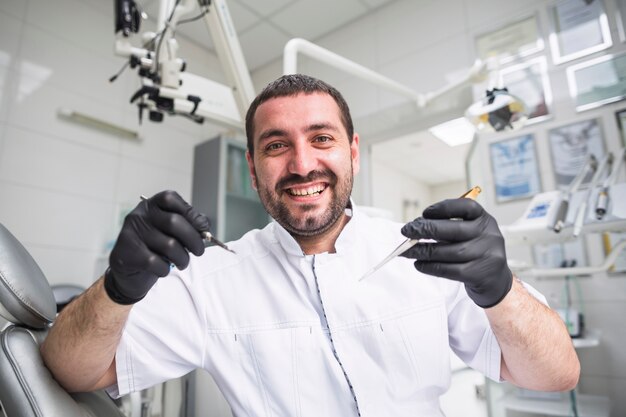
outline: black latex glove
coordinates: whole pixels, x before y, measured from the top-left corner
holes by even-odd
[[[124,223],[109,259],[109,267],[105,273],[104,285],[107,293],[112,300],[120,304],[132,304],[142,299],[159,278],[168,275],[171,263],[180,269],[186,268],[189,263],[189,251],[198,257],[204,253],[204,244],[200,232],[209,230],[209,221],[206,216],[196,211],[174,191],[164,191],[146,200],[140,202],[138,206],[126,216]]]
[[[415,268],[424,273],[463,282],[470,298],[479,306],[485,308],[494,306],[500,302],[511,289],[512,281],[512,274],[507,265],[504,241],[494,218],[490,215],[475,201],[465,198],[444,200],[425,209],[422,216],[405,225],[400,232],[411,239],[434,239],[438,243],[419,243],[401,255],[415,260]]]

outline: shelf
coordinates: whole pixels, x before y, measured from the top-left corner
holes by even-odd
[[[561,191],[549,191],[535,195],[522,215],[510,225],[504,225],[500,228],[508,244],[561,243],[575,238],[574,230],[579,208],[584,207],[583,202],[589,202],[591,208],[595,203],[599,189],[593,189],[590,195],[588,190],[580,190],[567,198],[568,204],[564,204],[565,194]],[[587,209],[580,234],[625,231],[626,227],[626,205],[615,203],[626,201],[626,183],[619,183],[611,186],[609,192],[611,196],[609,206],[602,220],[597,220],[593,209]],[[552,228],[563,207],[567,212],[563,229],[558,233],[554,232]]]
[[[507,243],[514,244],[562,243],[576,239],[573,235],[574,228],[569,224],[558,233],[544,225],[531,225],[527,226],[522,223],[517,224],[513,224],[500,227]],[[611,219],[611,220],[592,222],[584,225],[582,234],[592,233],[611,232],[626,231],[626,220],[622,219]]]
[[[575,349],[594,347],[600,345],[600,338],[601,334],[600,330],[594,329],[590,329],[584,331],[584,337],[580,338],[573,338],[572,341]]]
[[[609,254],[600,265],[568,268],[534,268],[528,264],[509,262],[509,266],[514,273],[521,278],[529,276],[540,278],[549,278],[571,276],[579,276],[590,275],[609,272],[615,263],[621,252],[626,249],[626,238],[614,246]]]
[[[532,413],[554,416],[571,416],[572,412],[568,393],[562,393],[566,397],[560,400],[524,398],[518,397],[514,391],[504,397],[503,402],[505,408],[511,410]],[[582,394],[577,394],[578,410],[579,417],[608,417],[610,414],[610,401],[608,397]]]

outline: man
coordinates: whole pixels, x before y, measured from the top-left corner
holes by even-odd
[[[162,192],[143,202],[128,216],[110,257],[110,267],[102,278],[61,313],[42,348],[43,358],[59,382],[71,392],[106,388],[114,395],[123,395],[203,367],[212,374],[236,415],[442,416],[437,399],[450,385],[449,346],[469,365],[495,380],[504,379],[522,387],[538,390],[572,390],[580,376],[578,360],[562,320],[515,279],[506,265],[504,243],[494,219],[476,202],[466,199],[446,200],[427,209],[422,217],[404,226],[358,213],[349,200],[354,176],[359,170],[359,144],[346,103],[336,89],[308,76],[290,75],[272,82],[252,103],[246,119],[250,176],[265,208],[276,221],[229,244],[237,254],[213,247],[204,253],[200,232],[208,229],[208,220],[172,192]],[[406,237],[435,239],[437,243],[417,245],[362,282],[357,280],[383,255]]]

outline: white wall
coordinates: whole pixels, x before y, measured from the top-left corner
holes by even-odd
[[[215,127],[197,125],[185,120],[168,120],[160,125],[146,122],[139,127],[136,107],[129,104],[130,95],[139,87],[137,74],[129,70],[112,85],[108,80],[126,60],[113,55],[113,2],[69,0],[3,0],[0,4],[0,196],[0,221],[25,244],[52,283],[71,283],[87,286],[102,272],[102,263],[97,262],[108,242],[116,236],[119,213],[134,206],[141,194],[150,195],[163,189],[173,189],[190,199],[194,144],[215,135]],[[56,116],[60,106],[76,110],[140,132],[141,140],[134,141],[70,122]],[[220,66],[211,55],[180,38],[189,61],[189,70],[221,81]]]
[[[393,213],[393,219],[397,221],[409,221],[418,216],[407,213],[403,205],[404,201],[416,201],[419,203],[420,211],[425,208],[424,201],[430,201],[430,188],[418,182],[390,166],[382,164],[378,162],[372,162],[372,189],[374,190],[372,206],[385,209]]]
[[[441,184],[431,187],[431,195],[432,199],[431,204],[435,202],[440,201],[445,199],[454,198],[460,196],[467,191],[469,187],[474,185],[473,183],[468,185],[465,180],[461,181],[457,181],[446,183]]]
[[[458,181],[430,186],[420,182],[403,173],[391,166],[377,161],[372,164],[372,172],[373,206],[390,211],[393,215],[394,220],[402,222],[408,222],[421,215],[422,211],[430,205],[436,202],[461,195],[468,190],[465,181]]]

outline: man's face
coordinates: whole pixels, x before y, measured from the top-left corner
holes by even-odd
[[[341,121],[340,110],[332,97],[323,93],[312,93],[270,99],[259,106],[254,117],[254,158],[247,154],[253,185],[258,191],[261,201],[270,215],[292,234],[299,236],[313,236],[321,234],[330,229],[343,214],[351,193],[354,175],[359,169],[358,135],[354,135],[351,145],[344,126]]]

